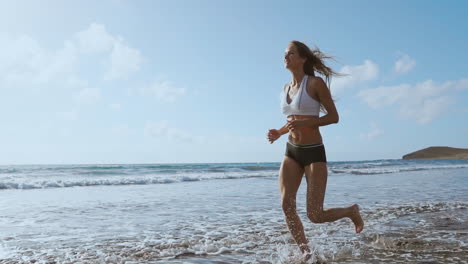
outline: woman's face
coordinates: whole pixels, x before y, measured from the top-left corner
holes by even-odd
[[[284,59],[285,67],[288,69],[297,69],[302,67],[306,60],[305,58],[300,57],[296,46],[292,43],[290,43],[287,48],[285,52]]]

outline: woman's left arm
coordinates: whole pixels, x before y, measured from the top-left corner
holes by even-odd
[[[319,100],[325,109],[327,114],[319,118],[312,119],[308,122],[307,126],[317,127],[322,126],[326,126],[326,125],[338,123],[339,119],[339,116],[337,111],[329,89],[328,88],[322,78],[318,77],[313,80],[310,86],[314,86],[317,95]]]

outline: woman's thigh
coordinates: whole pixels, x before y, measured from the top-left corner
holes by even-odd
[[[308,210],[314,210],[312,211],[318,210],[323,211],[323,206],[326,188],[328,173],[327,166],[327,162],[317,162],[305,167],[305,171],[307,183],[307,206]]]
[[[282,197],[282,199],[287,198],[295,198],[298,189],[301,183],[304,172],[304,168],[301,166],[293,159],[291,157],[285,156],[281,165],[280,169],[279,178],[279,182],[280,190]]]

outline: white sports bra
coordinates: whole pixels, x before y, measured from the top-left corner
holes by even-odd
[[[282,90],[281,95],[281,107],[282,111],[286,116],[293,115],[304,115],[319,116],[320,108],[320,103],[308,95],[307,91],[307,87],[308,75],[305,75],[301,83],[298,91],[295,96],[291,99],[291,103],[289,105],[287,101],[289,91],[290,87],[289,85],[287,91]]]

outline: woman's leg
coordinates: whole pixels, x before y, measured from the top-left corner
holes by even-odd
[[[307,187],[307,213],[310,220],[314,223],[333,222],[339,219],[346,217],[350,218],[355,225],[356,232],[359,233],[362,231],[364,224],[359,212],[359,208],[357,204],[351,206],[346,208],[333,208],[324,210],[323,208],[328,172],[326,162],[317,162],[305,167],[305,172],[308,186]]]
[[[304,174],[304,169],[293,159],[287,156],[285,156],[280,168],[279,179],[279,183],[282,201],[282,207],[285,217],[287,225],[294,239],[299,246],[302,253],[306,253],[310,252],[307,239],[306,239],[302,223],[296,211],[296,194]]]

